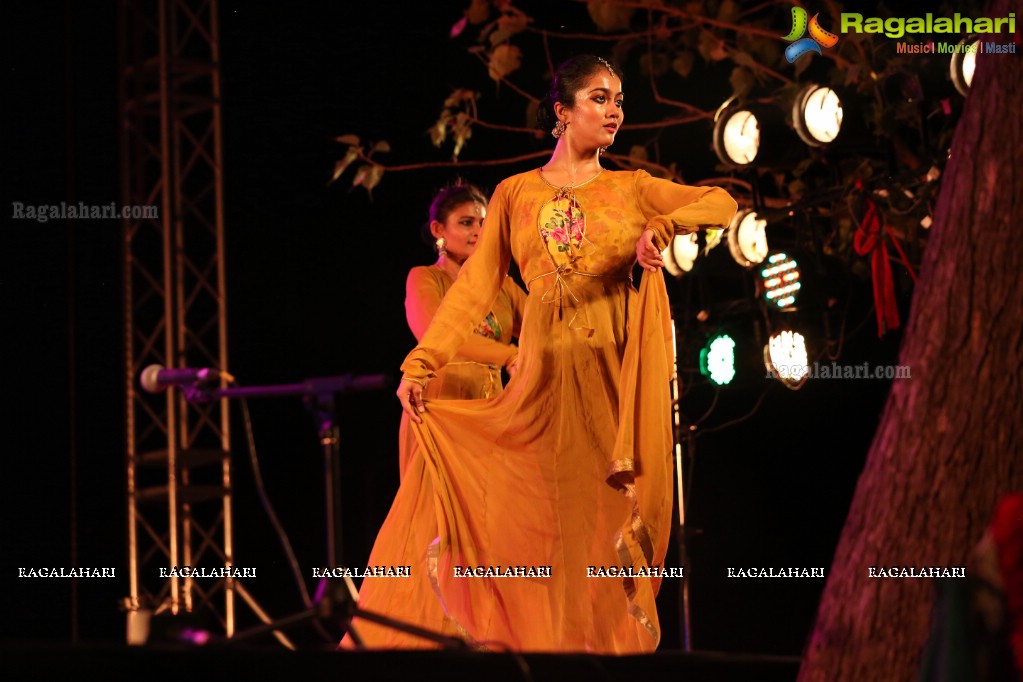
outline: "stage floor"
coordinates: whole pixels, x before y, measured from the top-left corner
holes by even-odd
[[[796,679],[799,658],[708,652],[669,652],[638,656],[615,656],[485,653],[441,651],[299,652],[268,648],[219,648],[207,647],[179,648],[102,645],[70,645],[6,642],[0,648],[7,679],[58,679],[209,680],[257,679],[332,680],[443,680],[447,682],[474,682],[592,680],[604,681],[673,680],[684,682],[789,682]]]

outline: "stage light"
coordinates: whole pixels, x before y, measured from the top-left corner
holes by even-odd
[[[691,271],[699,253],[698,236],[696,232],[685,235],[677,235],[673,238],[671,246],[674,257],[674,259],[682,271],[687,272]]]
[[[842,103],[836,92],[830,88],[811,84],[802,90],[794,102],[792,114],[793,123],[799,137],[810,146],[821,147],[835,140],[841,130],[843,117]]]
[[[786,309],[794,305],[797,296],[801,288],[800,273],[797,262],[784,253],[776,253],[768,257],[767,266],[761,269],[760,273],[763,285],[765,298],[779,309]]]
[[[969,51],[963,51],[967,43],[965,39],[959,43],[956,50],[951,56],[950,65],[950,73],[952,81],[957,91],[965,97],[968,93],[974,73],[976,61],[976,55],[981,41],[977,40],[970,43]]]
[[[768,248],[766,236],[766,227],[767,221],[759,218],[755,212],[748,210],[744,210],[737,213],[728,229],[728,241],[729,249],[734,260],[743,267],[750,268],[762,262],[768,254]]]
[[[702,374],[718,385],[728,384],[735,377],[735,341],[726,334],[720,334],[711,339],[700,352],[700,370]]]
[[[709,229],[705,230],[705,241],[704,254],[707,254],[721,242],[725,229]]]
[[[780,107],[759,102],[744,105],[734,104],[732,97],[720,106],[715,114],[712,142],[715,153],[724,165],[733,169],[746,169],[754,166],[759,169],[790,168],[797,163],[802,145],[798,144],[799,139],[785,119],[784,113]]]
[[[770,337],[769,344],[764,347],[764,356],[765,366],[769,374],[778,379],[789,388],[798,389],[804,384],[809,375],[808,356],[804,337],[799,333],[786,330]]]
[[[757,157],[760,145],[760,127],[757,117],[752,111],[742,108],[728,108],[724,105],[716,114],[713,136],[713,148],[718,157],[724,164],[734,167],[745,167],[751,165]]]
[[[666,268],[674,277],[679,277],[692,270],[699,253],[698,235],[694,232],[689,234],[674,236],[668,247],[662,253]]]
[[[673,276],[679,279],[684,273],[675,261],[673,253],[672,244],[669,244],[661,253],[665,265],[665,269]]]

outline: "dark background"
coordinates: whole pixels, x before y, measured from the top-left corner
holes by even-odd
[[[407,270],[434,257],[418,237],[430,197],[456,174],[436,169],[387,174],[371,195],[351,186],[352,170],[328,187],[331,170],[345,149],[331,139],[351,132],[366,140],[388,140],[394,151],[380,160],[394,163],[449,159],[450,145],[436,151],[426,135],[452,88],[478,89],[484,119],[524,125],[525,100],[489,81],[484,67],[466,52],[470,40],[446,38],[467,3],[459,1],[359,7],[350,3],[257,3],[221,1],[230,370],[247,385],[289,382],[318,375],[393,373],[414,341],[404,321],[404,283]],[[37,222],[4,218],[0,286],[7,378],[2,423],[4,638],[123,642],[125,621],[116,604],[127,592],[121,229],[116,221]],[[701,427],[689,500],[691,607],[695,648],[798,655],[808,632],[824,580],[726,580],[726,566],[828,567],[889,383],[881,381],[812,381],[800,392],[763,379],[754,315],[695,324],[695,311],[752,291],[751,279],[729,260],[723,245],[689,277],[667,282],[683,335],[681,363],[691,370],[704,332],[721,323],[734,331],[747,363],[734,386],[722,390]],[[4,3],[4,204],[119,203],[116,4],[112,3]],[[321,456],[312,419],[297,398],[253,401],[254,432],[268,490],[306,573],[324,561]],[[364,560],[397,486],[398,403],[389,392],[342,400],[338,411],[344,467],[345,556],[356,566]],[[301,608],[272,529],[256,499],[238,409],[234,410],[236,564],[260,568],[249,589],[272,616]],[[832,314],[835,330],[844,322],[843,364],[894,362],[899,335],[877,340],[869,287],[832,264],[821,264],[838,305]],[[690,182],[715,174],[709,124],[673,127],[660,138],[661,163],[675,162]],[[727,64],[675,80],[663,94],[713,109],[729,95]],[[476,130],[462,158],[498,158],[551,147],[549,137]],[[540,25],[572,31],[592,30],[583,3],[519,3]],[[645,79],[626,81],[628,114],[617,152],[649,138],[627,130],[628,122],[652,121],[669,112],[653,106]],[[15,578],[19,566],[115,566],[118,578],[71,581]],[[522,39],[527,61],[513,80],[539,94],[545,69],[537,39]],[[712,405],[714,390],[689,372],[682,413],[696,421]],[[663,648],[678,648],[676,584],[662,591]],[[462,168],[461,176],[490,190],[502,177],[540,164]],[[604,43],[552,43],[555,62],[583,48],[601,52]]]

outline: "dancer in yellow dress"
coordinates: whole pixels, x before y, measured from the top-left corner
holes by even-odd
[[[496,650],[627,653],[653,652],[661,638],[655,599],[661,580],[648,569],[662,565],[667,549],[673,498],[669,382],[673,354],[671,324],[660,254],[674,234],[727,226],[736,209],[736,202],[720,188],[683,186],[640,172],[612,172],[600,167],[600,150],[612,143],[623,120],[623,96],[619,71],[602,58],[580,55],[559,66],[542,110],[558,143],[544,167],[507,178],[494,190],[478,250],[468,259],[416,349],[405,359],[398,395],[411,420],[419,443],[371,554],[369,565],[410,565],[411,578],[366,578],[360,598],[362,608],[468,639],[475,645]],[[488,401],[422,401],[423,386],[450,360],[498,295],[513,257],[528,287],[516,374],[499,397]],[[353,625],[369,647],[419,647],[433,644],[356,618]],[[591,577],[590,567],[623,567],[642,577]],[[629,277],[637,260],[645,270],[638,292]]]
[[[476,248],[486,212],[486,200],[478,188],[468,184],[455,184],[439,191],[432,200],[425,233],[437,248],[438,258],[432,265],[412,267],[407,277],[405,307],[408,324],[417,340],[421,340],[443,298],[457,277],[462,265]],[[479,399],[495,397],[503,390],[502,367],[507,367],[510,374],[514,372],[518,349],[511,341],[519,335],[526,294],[509,276],[504,282],[492,308],[475,328],[452,359],[429,383],[423,394],[425,400],[448,399]],[[399,433],[399,465],[402,479],[415,441],[407,413],[403,413]]]

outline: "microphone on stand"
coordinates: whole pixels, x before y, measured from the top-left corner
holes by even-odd
[[[156,363],[145,368],[140,375],[140,385],[146,391],[152,393],[159,393],[171,386],[180,385],[192,385],[219,381],[221,377],[230,382],[234,382],[234,377],[225,371],[214,368],[178,368],[168,369]]]

